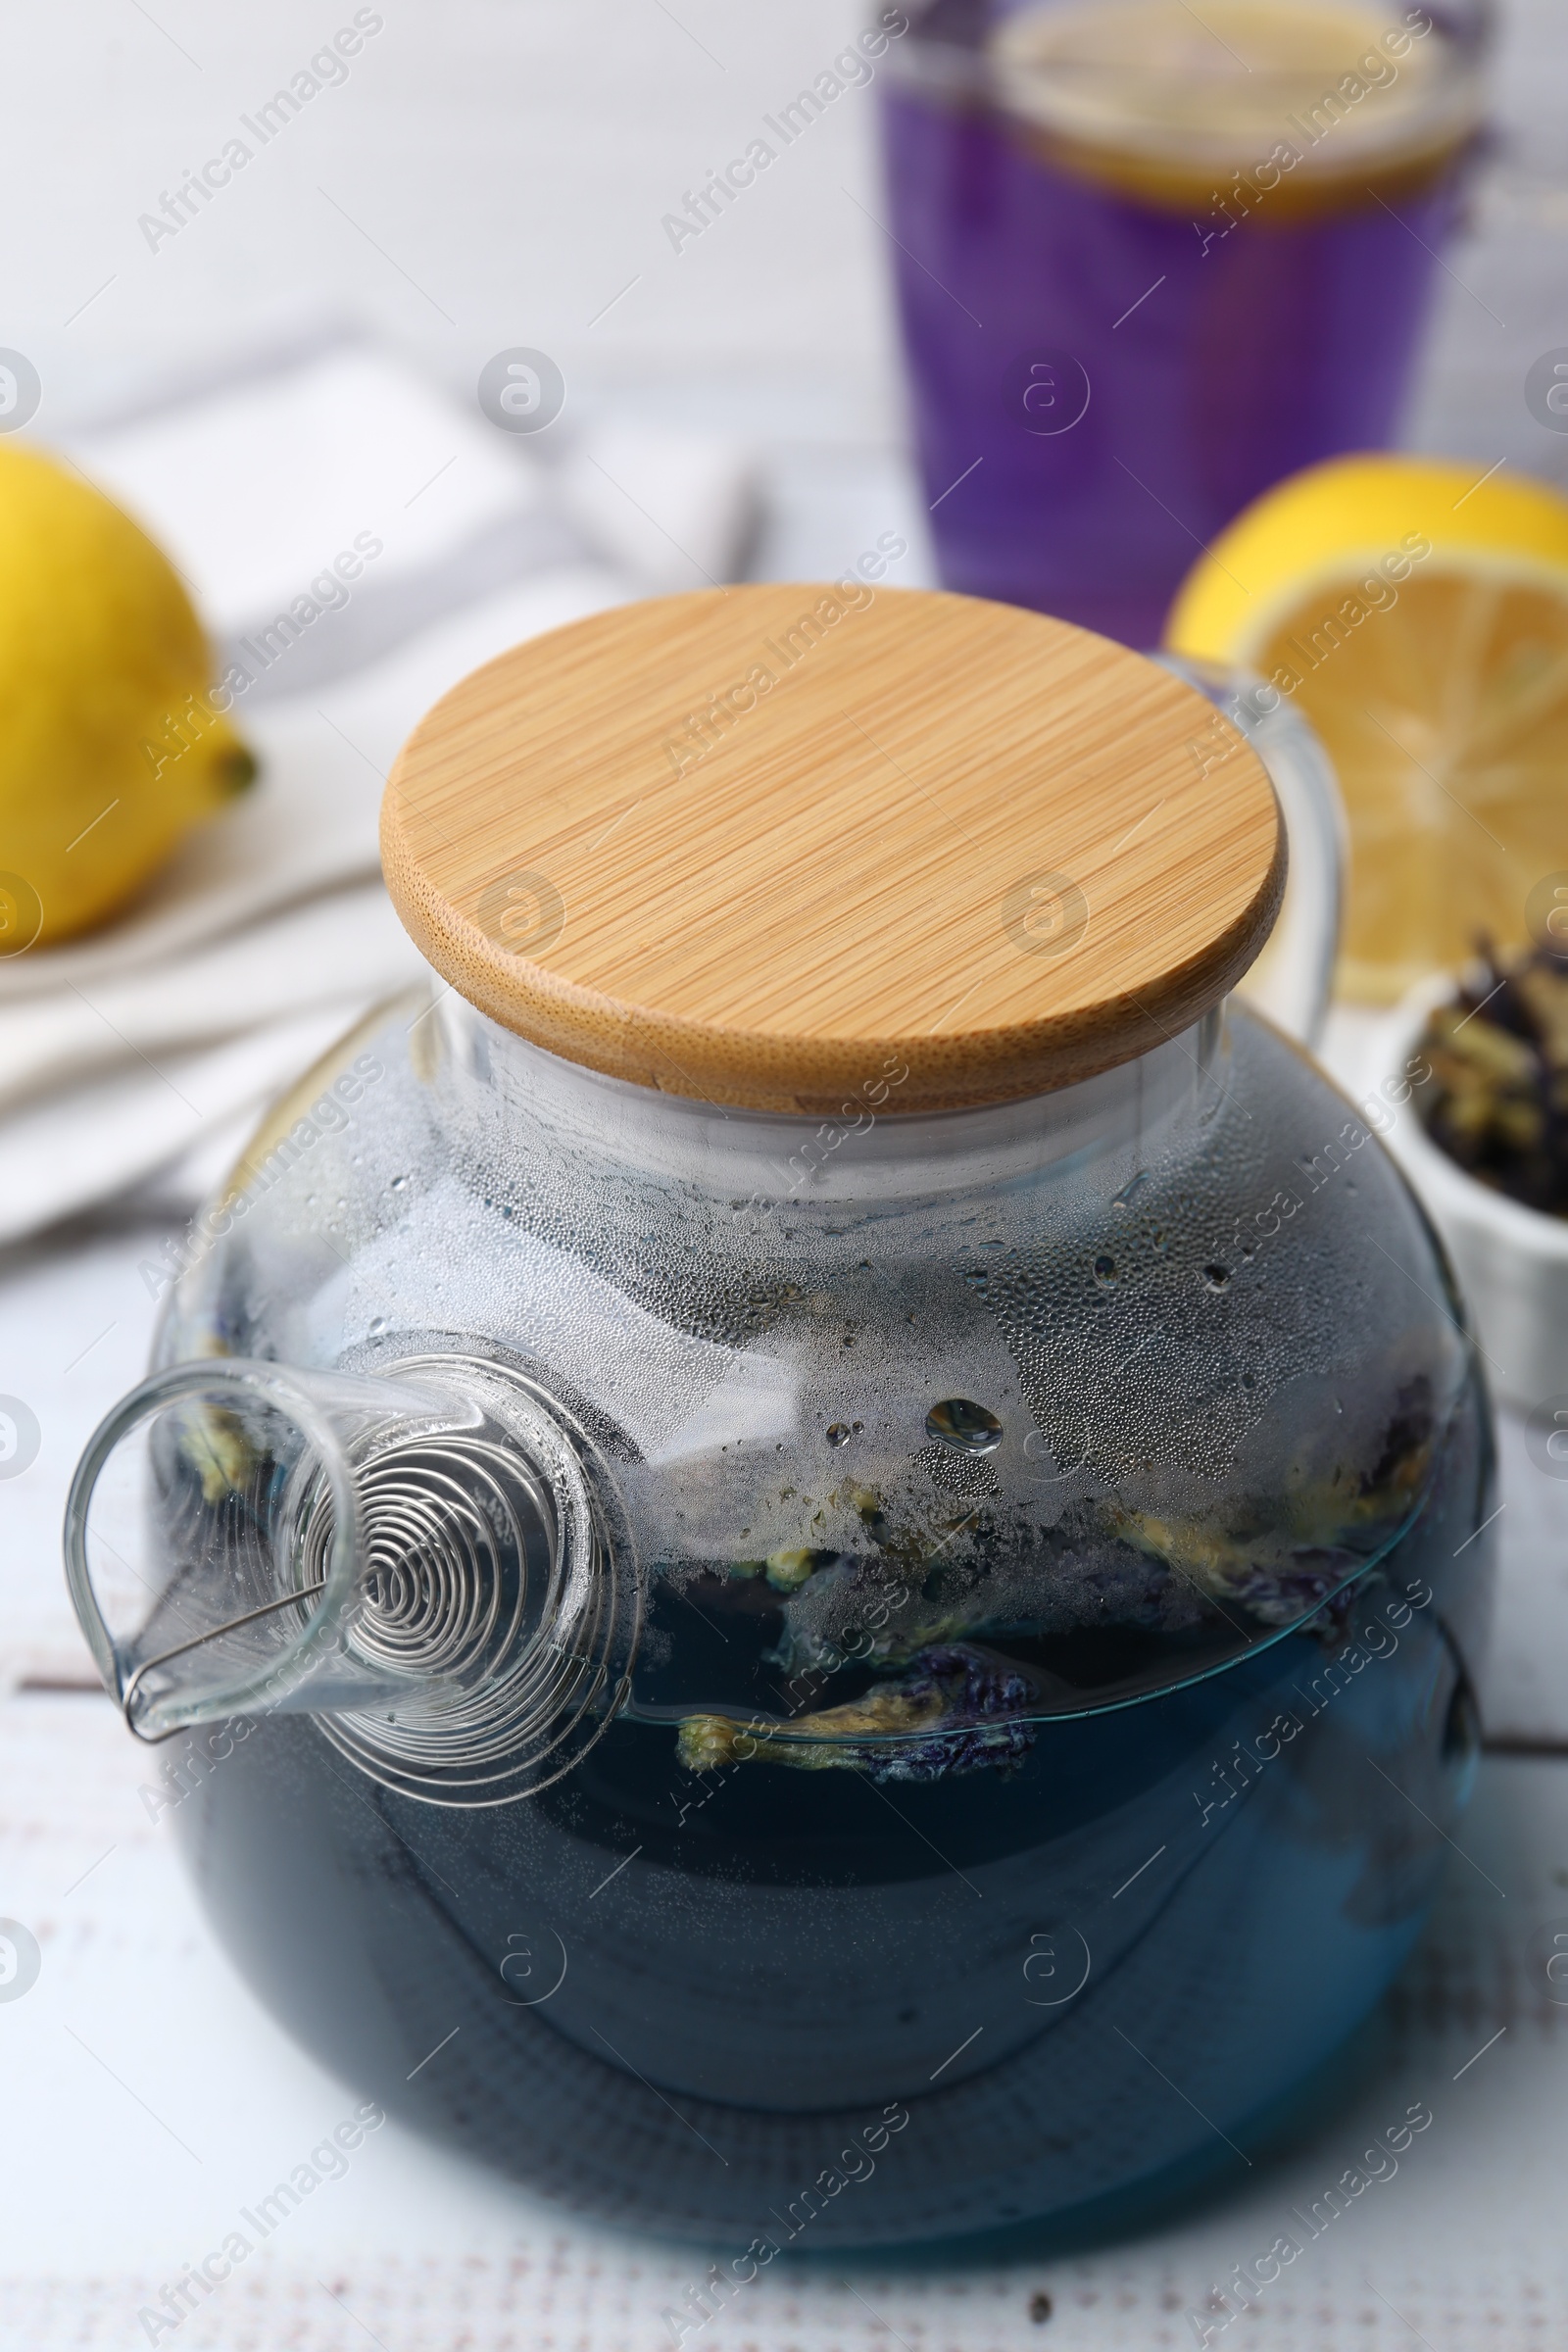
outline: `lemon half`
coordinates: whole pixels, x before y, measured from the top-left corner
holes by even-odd
[[[1379,455],[1334,461],[1294,476],[1246,509],[1196,564],[1170,611],[1167,645],[1192,659],[1253,669],[1296,702],[1320,734],[1338,769],[1350,828],[1351,859],[1338,991],[1361,1002],[1392,1003],[1425,975],[1463,963],[1483,934],[1501,946],[1524,944],[1531,890],[1568,867],[1568,501],[1539,481],[1466,466]]]

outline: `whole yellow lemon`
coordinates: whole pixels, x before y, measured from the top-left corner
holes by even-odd
[[[128,516],[78,474],[30,446],[0,443],[0,956],[57,943],[103,921],[126,903],[185,835],[251,783],[257,764],[227,719],[211,704],[209,647],[184,587],[166,556]]]

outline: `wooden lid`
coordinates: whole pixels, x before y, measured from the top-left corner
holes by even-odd
[[[1283,890],[1285,843],[1271,786],[1254,754],[1197,692],[1124,648],[1052,618],[956,595],[872,588],[855,578],[832,585],[743,585],[618,608],[520,645],[460,682],[420,722],[397,758],[382,808],[386,883],[409,931],[432,965],[481,1011],[559,1055],[644,1086],[718,1102],[829,1115],[889,1066],[908,1068],[888,1107],[909,1112],[994,1102],[1050,1090],[1138,1054],[1189,1024],[1219,1000],[1262,946]]]

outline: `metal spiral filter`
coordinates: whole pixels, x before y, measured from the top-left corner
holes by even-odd
[[[366,1560],[362,1593],[344,1628],[346,1654],[390,1685],[372,1705],[318,1716],[321,1733],[368,1774],[402,1793],[451,1805],[487,1805],[515,1799],[560,1778],[605,1729],[628,1670],[637,1633],[638,1595],[623,1544],[608,1538],[605,1489],[591,1490],[582,1465],[587,1439],[567,1431],[523,1376],[496,1363],[448,1356],[401,1359],[386,1372],[455,1396],[477,1425],[410,1438],[370,1434],[353,1465],[363,1517]],[[323,1578],[333,1528],[332,1497],[315,1470],[303,1481],[286,1554],[295,1588],[307,1589]]]

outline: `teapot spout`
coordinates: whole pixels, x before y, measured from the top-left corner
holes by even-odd
[[[640,1586],[608,1468],[582,1431],[521,1372],[490,1358],[430,1353],[365,1374],[308,1371],[231,1357],[178,1364],[154,1375],[126,1396],[90,1440],[73,1483],[65,1528],[67,1577],[75,1608],[99,1670],[137,1737],[154,1741],[218,1718],[308,1714],[330,1740],[381,1783],[440,1803],[489,1804],[522,1795],[558,1777],[604,1728],[622,1691],[640,1621]]]

